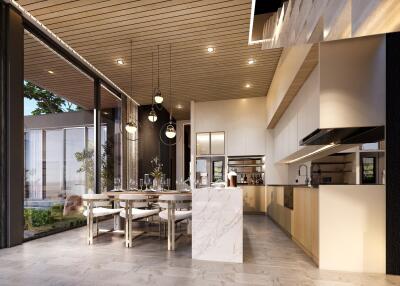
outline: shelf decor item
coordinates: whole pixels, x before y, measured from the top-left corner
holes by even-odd
[[[151,161],[152,167],[153,165],[153,170],[150,174],[153,178],[153,189],[157,190],[161,190],[162,188],[161,179],[164,174],[163,175],[162,169],[163,165],[159,159],[158,157],[154,157]]]

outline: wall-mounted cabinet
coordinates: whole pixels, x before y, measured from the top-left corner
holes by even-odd
[[[306,155],[314,150],[313,146],[300,146],[299,141],[318,129],[345,128],[381,126],[385,125],[385,92],[386,88],[385,67],[386,62],[385,45],[385,35],[367,37],[320,43],[319,63],[303,85],[280,119],[274,130],[275,162],[287,162],[302,155]]]
[[[279,121],[274,130],[274,155],[275,161],[280,161],[303,148],[302,146],[299,146],[299,141],[306,135],[318,128],[319,124],[319,66],[317,66],[302,87],[284,114]]]
[[[266,97],[255,97],[253,98],[245,98],[239,99],[204,102],[194,102],[192,106],[192,112],[191,123],[193,127],[193,134],[205,132],[215,132],[224,131],[225,135],[225,154],[229,156],[244,156],[265,155],[266,119]],[[195,145],[193,149],[195,152]]]
[[[225,133],[223,132],[204,132],[200,133],[196,133],[196,154],[197,156],[212,155],[224,155],[225,153]]]

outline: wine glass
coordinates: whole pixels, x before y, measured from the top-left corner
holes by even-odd
[[[120,178],[114,178],[114,189],[116,190],[120,190],[121,186],[121,182]]]
[[[149,174],[144,174],[144,181],[146,188],[147,189],[148,189],[151,183]]]
[[[139,179],[140,191],[144,190],[143,189],[144,181],[141,177],[140,181]]]
[[[159,183],[159,185],[161,189],[161,192],[164,188],[165,184],[165,176],[163,175],[161,175]]]
[[[129,190],[133,190],[137,187],[136,180],[134,179],[130,179],[129,182]]]
[[[167,189],[170,190],[171,179],[169,178],[167,178],[166,181]]]

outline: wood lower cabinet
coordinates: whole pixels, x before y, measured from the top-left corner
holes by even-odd
[[[284,204],[284,186],[267,186],[267,214],[272,219],[307,253],[312,258],[316,264],[319,264],[319,251],[318,204],[318,189],[305,187],[293,187],[293,210],[285,207]]]
[[[244,202],[243,209],[244,213],[252,214],[252,213],[256,214],[257,213],[266,213],[266,193],[265,186],[240,186],[243,190],[243,198]]]
[[[319,255],[318,251],[319,247],[318,218],[318,189],[312,188],[295,188],[294,191],[293,230],[292,237],[303,249],[306,253],[312,257],[314,261],[318,264],[319,258],[318,260]]]
[[[293,217],[291,209],[284,207],[284,186],[267,186],[267,212],[268,216],[274,220],[277,224],[291,236],[292,234]]]

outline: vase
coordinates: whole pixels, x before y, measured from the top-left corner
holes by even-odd
[[[153,181],[153,189],[158,191],[161,190],[161,182],[160,178],[154,178]]]

